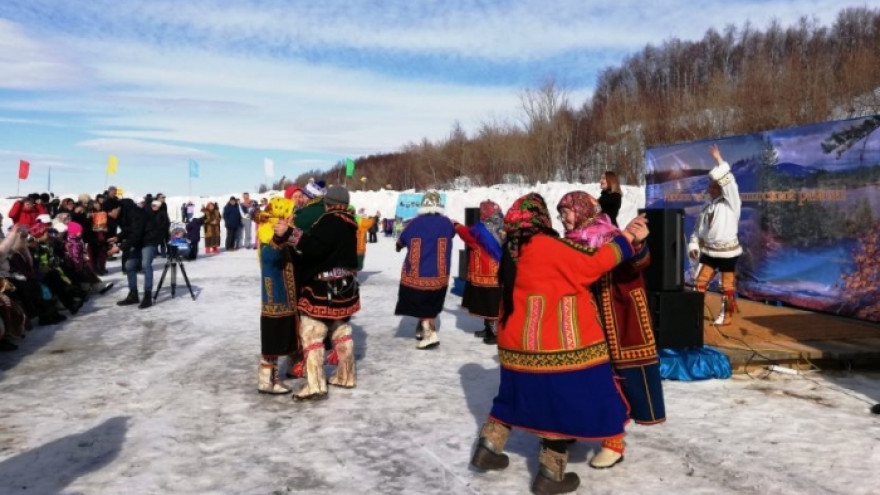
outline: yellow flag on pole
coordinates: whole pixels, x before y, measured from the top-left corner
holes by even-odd
[[[114,175],[117,173],[118,159],[117,155],[110,155],[108,159],[107,171],[107,175]]]

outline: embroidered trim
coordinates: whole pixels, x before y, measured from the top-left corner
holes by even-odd
[[[264,277],[264,286],[267,294],[266,301],[263,306],[270,305],[274,303],[273,292],[273,285],[271,277]]]
[[[575,349],[579,347],[579,342],[578,327],[577,323],[578,319],[577,315],[576,296],[564,296],[560,302],[558,307],[559,331],[560,342],[563,348],[567,350]]]
[[[298,309],[309,316],[322,319],[340,319],[350,317],[360,309],[359,301],[353,305],[345,307],[330,307],[313,304],[305,298],[299,300]]]
[[[531,352],[522,352],[499,348],[499,358],[501,365],[508,369],[541,373],[568,371],[590,368],[605,363],[609,362],[608,347],[605,342],[601,342],[579,349],[554,352],[537,353]]]
[[[540,332],[543,320],[543,316],[545,305],[545,301],[543,295],[532,295],[527,297],[525,321],[524,320],[523,349],[531,351],[536,351],[540,350]]]
[[[447,238],[438,238],[437,243],[437,272],[439,277],[444,277],[448,279],[446,251],[447,242]]]

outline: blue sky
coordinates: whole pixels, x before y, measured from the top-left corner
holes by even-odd
[[[452,1],[116,0],[3,0],[0,4],[0,175],[0,196],[15,194],[19,158],[31,161],[31,175],[21,183],[21,193],[46,190],[50,168],[52,190],[59,193],[97,192],[103,189],[108,155],[119,156],[118,174],[108,181],[133,193],[162,192],[172,195],[192,194],[221,194],[251,190],[265,181],[263,159],[275,160],[275,178],[296,176],[311,169],[325,169],[346,158],[395,151],[409,143],[446,138],[456,121],[469,133],[486,123],[516,124],[522,120],[521,95],[551,79],[566,92],[572,106],[578,107],[590,96],[598,73],[649,43],[658,44],[671,37],[700,40],[707,29],[748,22],[762,30],[773,18],[788,26],[804,15],[829,25],[842,7],[840,0],[674,1]],[[198,160],[200,178],[188,180],[188,159]]]

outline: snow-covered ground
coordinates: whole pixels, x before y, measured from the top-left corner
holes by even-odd
[[[517,431],[507,446],[512,466],[500,473],[479,474],[467,467],[475,436],[490,407],[499,380],[496,351],[470,335],[483,325],[459,308],[460,298],[450,294],[440,318],[441,346],[433,351],[417,351],[413,337],[414,319],[393,316],[400,267],[405,253],[394,252],[392,239],[379,235],[379,244],[369,244],[362,278],[362,309],[353,320],[359,385],[351,391],[331,387],[329,401],[305,404],[294,403],[289,396],[264,396],[255,392],[259,344],[259,268],[254,250],[223,253],[185,265],[198,297],[192,301],[181,279],[174,300],[163,286],[157,305],[146,310],[114,305],[126,293],[117,261],[109,266],[118,288],[88,302],[81,313],[59,326],[35,328],[16,351],[0,354],[0,493],[75,494],[494,493],[526,493],[537,468],[537,438]],[[866,494],[880,492],[880,417],[870,415],[868,408],[880,399],[879,373],[821,373],[801,376],[773,374],[761,380],[746,376],[692,383],[664,382],[669,420],[664,425],[628,427],[626,461],[607,471],[590,470],[586,462],[597,445],[580,443],[573,448],[569,469],[582,476],[581,493],[752,493],[759,494],[826,493]],[[448,194],[451,215],[463,220],[463,209],[491,196],[506,208],[524,190],[498,189]],[[396,192],[354,193],[355,205],[392,214]],[[537,186],[552,206],[570,185]],[[625,200],[622,218],[633,217],[639,202]],[[158,259],[156,281],[164,265]]]

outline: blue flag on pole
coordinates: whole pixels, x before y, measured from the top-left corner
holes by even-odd
[[[199,176],[199,163],[192,159],[189,159],[189,176],[192,178],[198,178]]]

